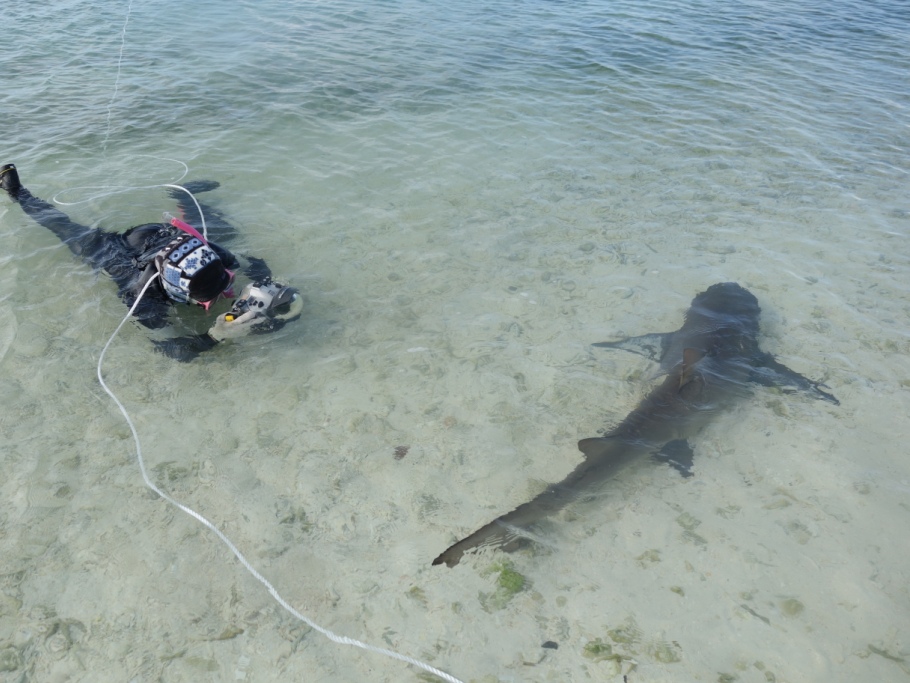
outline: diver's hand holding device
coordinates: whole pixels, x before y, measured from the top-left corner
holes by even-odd
[[[220,315],[208,333],[210,337],[219,342],[229,338],[238,338],[249,334],[270,332],[280,328],[287,322],[299,317],[303,303],[298,291],[294,288],[272,282],[269,277],[262,282],[249,283],[241,293],[241,298],[235,302],[230,312]]]
[[[241,315],[235,315],[230,312],[219,315],[214,324],[208,331],[208,336],[218,342],[222,342],[226,339],[233,339],[245,336],[251,333],[253,327],[261,316],[260,312],[251,310]]]

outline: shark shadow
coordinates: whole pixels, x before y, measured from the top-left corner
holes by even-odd
[[[754,295],[737,283],[717,283],[697,295],[685,315],[683,326],[675,332],[640,336],[593,346],[631,351],[659,361],[665,377],[620,424],[601,437],[583,439],[577,443],[585,458],[563,481],[548,486],[541,494],[454,544],[433,560],[433,565],[456,566],[466,551],[488,546],[512,549],[530,527],[595,489],[633,460],[650,455],[673,466],[684,476],[691,476],[692,451],[687,439],[695,435],[719,412],[750,393],[752,384],[776,387],[786,392],[804,392],[812,397],[839,405],[838,400],[821,385],[784,366],[758,346],[760,308]]]

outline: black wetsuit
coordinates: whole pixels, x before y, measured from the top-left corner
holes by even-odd
[[[171,306],[177,303],[169,298],[160,283],[154,261],[155,255],[183,232],[168,224],[145,224],[133,227],[123,233],[114,233],[76,223],[60,210],[34,195],[18,183],[17,175],[15,186],[7,188],[10,197],[19,203],[24,212],[41,225],[49,229],[86,263],[109,274],[118,287],[118,294],[127,306],[131,308],[148,280],[154,278],[133,314],[139,323],[150,329],[162,328],[168,325],[167,316]],[[158,350],[181,361],[189,361],[218,343],[208,335],[191,335],[153,342]],[[216,209],[200,204],[205,217],[208,234],[216,239],[228,241],[236,235],[236,231]],[[196,206],[185,193],[173,189],[168,192],[177,202],[186,222],[201,229],[202,221]],[[263,281],[272,275],[264,260],[247,257],[248,265],[241,270],[253,281]],[[241,267],[236,255],[212,242],[207,245],[217,253],[226,268],[235,270]],[[220,185],[213,181],[197,181],[184,185],[193,195],[215,189]]]

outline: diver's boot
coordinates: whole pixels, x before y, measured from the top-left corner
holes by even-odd
[[[0,169],[0,187],[7,192],[11,198],[16,199],[21,188],[21,184],[19,178],[18,173],[14,164],[5,164]]]

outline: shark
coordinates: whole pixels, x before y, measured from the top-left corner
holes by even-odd
[[[715,416],[750,394],[754,384],[777,388],[787,393],[800,392],[838,406],[840,402],[820,384],[792,370],[758,347],[760,307],[756,296],[735,282],[716,283],[694,297],[685,315],[682,327],[671,333],[653,333],[593,345],[597,347],[630,351],[659,362],[662,379],[620,423],[600,436],[580,440],[577,446],[585,457],[562,481],[548,485],[542,493],[452,545],[433,560],[432,565],[456,566],[465,553],[484,547],[497,547],[507,551],[517,548],[532,527],[582,497],[595,491],[631,463],[647,455],[672,466],[685,477],[692,476],[693,451],[688,440],[699,433]]]

